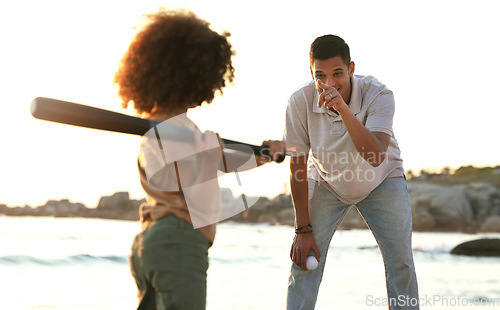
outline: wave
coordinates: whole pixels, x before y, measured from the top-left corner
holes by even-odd
[[[450,254],[451,251],[453,247],[449,246],[439,245],[431,245],[429,246],[417,246],[413,248],[413,252],[418,252],[430,254]],[[376,245],[374,246],[365,246],[357,247],[358,250],[377,250],[378,252],[378,246]]]
[[[14,255],[0,256],[0,265],[27,265],[31,264],[40,265],[50,266],[71,265],[83,265],[104,263],[123,264],[128,264],[128,256],[117,256],[113,255],[103,256],[98,256],[87,254],[76,254],[78,255],[73,255],[63,258],[47,258],[37,257],[25,255]]]

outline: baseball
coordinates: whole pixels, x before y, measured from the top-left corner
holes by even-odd
[[[308,270],[312,270],[316,269],[318,265],[318,261],[316,260],[315,256],[308,256],[306,262],[306,266]]]

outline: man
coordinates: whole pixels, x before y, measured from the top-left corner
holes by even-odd
[[[394,109],[394,100],[392,92],[372,76],[354,76],[355,63],[351,61],[349,47],[342,38],[331,34],[316,38],[310,48],[310,67],[313,80],[298,90],[290,97],[287,112],[285,139],[291,157],[291,190],[295,210],[296,230],[290,255],[293,262],[288,286],[287,309],[313,309],[316,301],[329,245],[332,237],[347,213],[351,205],[355,205],[371,230],[379,245],[385,265],[389,309],[418,309],[418,291],[411,246],[411,212],[400,152],[392,128]],[[314,255],[319,262],[319,267],[309,272],[306,268],[307,255]]]

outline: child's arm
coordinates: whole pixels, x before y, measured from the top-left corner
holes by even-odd
[[[262,145],[269,148],[269,156],[259,155],[255,155],[255,160],[250,160],[253,158],[252,154],[245,153],[241,152],[236,152],[228,151],[224,152],[223,145],[221,140],[219,140],[223,154],[223,161],[220,170],[226,172],[244,171],[252,169],[267,163],[278,158],[283,155],[286,149],[286,145],[284,141],[273,140],[269,140],[263,141]]]

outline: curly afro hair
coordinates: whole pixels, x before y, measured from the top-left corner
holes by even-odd
[[[135,36],[123,57],[114,78],[114,84],[118,86],[118,93],[122,101],[122,107],[126,109],[131,102],[138,113],[151,113],[159,110],[169,112],[188,109],[200,105],[204,102],[211,103],[217,90],[221,93],[227,82],[232,83],[234,78],[234,70],[231,59],[234,54],[232,47],[228,40],[230,33],[225,31],[221,35],[209,28],[210,24],[196,16],[193,12],[185,10],[169,10],[161,9],[157,12],[145,15],[146,23]]]

